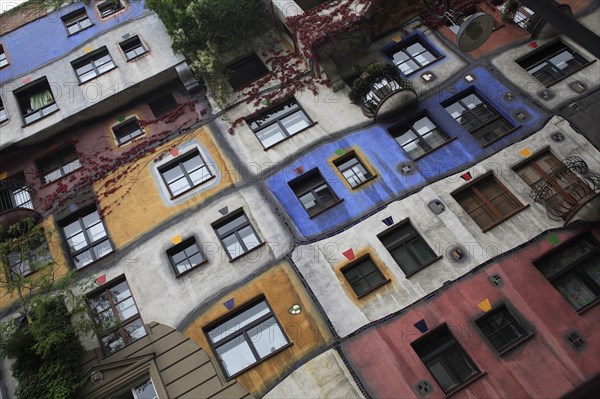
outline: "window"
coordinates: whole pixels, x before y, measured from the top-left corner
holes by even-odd
[[[580,310],[589,305],[596,302],[600,297],[600,255],[600,244],[590,233],[575,239],[561,246],[543,258],[534,262],[535,266],[548,280],[576,309]]]
[[[589,63],[589,61],[559,40],[537,49],[530,54],[515,61],[530,74],[542,83],[547,87],[556,83],[566,77],[574,73]]]
[[[168,250],[166,251],[176,275],[180,275],[187,271],[196,267],[203,263],[207,260],[202,253],[198,244],[197,243],[195,238],[191,237],[176,245]]]
[[[42,182],[46,184],[56,180],[80,168],[81,164],[79,160],[76,152],[73,147],[68,147],[51,155],[46,157],[38,162],[38,168],[42,177]]]
[[[306,128],[312,125],[312,121],[302,109],[295,99],[292,98],[265,111],[258,117],[248,122],[249,126],[256,135],[264,148],[268,148],[280,142]]]
[[[289,341],[266,300],[262,300],[222,322],[206,330],[211,346],[218,357],[228,378],[230,378],[282,349],[288,345]]]
[[[127,282],[128,281],[122,280],[107,287],[88,295],[88,301],[100,343],[106,355],[109,355],[121,349],[127,345],[145,336],[146,331]]]
[[[6,112],[5,108],[1,99],[0,100],[0,123],[4,122],[4,121],[8,120],[8,116]]]
[[[505,304],[502,305],[490,311],[475,321],[476,324],[498,353],[502,353],[511,348],[513,345],[527,337],[528,335],[524,328],[507,308]]]
[[[492,107],[484,102],[476,93],[469,93],[454,101],[448,104],[444,105],[447,112],[472,135],[480,144],[484,146],[494,141],[513,129],[513,126],[507,121]]]
[[[31,194],[33,191],[27,184],[24,173],[22,172],[8,178],[8,179],[0,181],[0,213],[16,208],[27,208],[33,210],[33,206]]]
[[[385,52],[392,59],[394,63],[404,75],[408,75],[439,59],[439,55],[426,45],[427,44],[418,38],[410,40],[406,43],[402,43],[398,46],[394,46],[393,50]]]
[[[149,103],[149,106],[154,116],[158,118],[166,114],[175,109],[178,105],[174,97],[171,93],[167,93],[169,94],[164,95]]]
[[[410,124],[399,129],[394,129],[391,133],[396,140],[412,159],[416,159],[438,147],[450,139],[428,116],[423,116],[410,123]]]
[[[33,245],[31,249],[25,253],[19,252],[12,252],[7,255],[7,262],[11,272],[16,275],[25,276],[31,274],[37,269],[47,264],[52,261],[52,257],[45,239],[43,242]]]
[[[137,35],[124,41],[119,44],[125,55],[128,60],[132,60],[146,53],[147,51],[140,39]]]
[[[0,68],[7,66],[9,64],[6,53],[2,45],[0,45]]]
[[[457,390],[476,376],[480,374],[480,371],[454,337],[446,325],[443,325],[412,344],[414,350],[429,370],[444,392],[448,394]]]
[[[269,72],[268,70],[256,54],[253,54],[240,60],[229,64],[225,68],[230,71],[230,74],[228,80],[233,89],[237,90],[257,79],[265,75]]]
[[[79,79],[80,83],[83,83],[92,79],[116,67],[106,47],[104,47],[92,53],[78,59],[72,62],[72,65]]]
[[[382,243],[389,252],[405,274],[409,276],[438,259],[435,253],[426,242],[419,234],[410,222],[405,222],[391,228],[378,236]]]
[[[341,271],[357,296],[357,297],[361,297],[381,286],[388,281],[377,267],[370,257],[367,257],[348,266],[344,267]]]
[[[358,155],[354,152],[352,152],[334,161],[334,164],[352,188],[356,188],[366,182],[374,178],[374,177],[367,169],[358,157]]]
[[[312,217],[326,210],[340,202],[340,201],[323,178],[318,169],[314,169],[288,183],[290,187],[307,212]]]
[[[103,3],[97,4],[97,8],[100,14],[101,18],[105,18],[116,13],[124,8],[124,7],[120,1],[108,1]]]
[[[159,399],[154,383],[150,377],[147,377],[146,379],[136,384],[132,387],[121,393],[115,396],[110,396],[109,399]]]
[[[200,185],[206,181],[214,177],[197,149],[179,157],[158,169],[170,193],[172,199]]]
[[[248,252],[262,243],[256,232],[244,212],[241,210],[226,218],[213,224],[216,233],[223,245],[227,253],[228,257],[232,260],[237,258]]]
[[[31,123],[50,114],[58,109],[58,107],[53,96],[53,93],[47,80],[45,77],[40,79],[14,91],[15,96],[17,99],[25,124]]]
[[[111,244],[104,225],[97,210],[94,209],[70,218],[60,223],[62,230],[68,246],[70,255],[77,269],[79,269],[113,252],[112,244]]]
[[[491,174],[476,180],[471,184],[452,193],[454,198],[484,232],[485,231],[513,215],[525,207]]]
[[[557,215],[561,215],[564,219],[569,216],[569,211],[578,205],[580,200],[592,192],[588,185],[571,172],[555,174],[553,173],[565,168],[565,164],[556,158],[550,151],[546,150],[538,155],[532,157],[522,164],[515,168],[515,172],[532,188],[537,187],[541,184],[547,183],[548,196],[545,205],[551,208]]]
[[[66,15],[61,18],[66,28],[69,35],[72,35],[93,25],[88,16],[84,7]]]
[[[112,128],[112,130],[118,145],[122,145],[132,141],[136,138],[141,136],[145,133],[142,127],[141,127],[137,118],[133,118]]]

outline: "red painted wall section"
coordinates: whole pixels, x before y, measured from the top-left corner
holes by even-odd
[[[534,243],[443,288],[433,298],[415,304],[393,320],[367,330],[343,343],[342,348],[352,366],[373,396],[379,398],[403,398],[418,397],[415,386],[418,381],[429,380],[434,386],[434,393],[427,397],[436,398],[446,397],[410,344],[423,335],[413,325],[424,318],[430,331],[445,323],[460,344],[484,375],[451,396],[458,398],[544,398],[559,397],[600,373],[600,306],[594,306],[580,315],[533,265],[533,261],[555,247],[545,236]],[[505,302],[534,335],[500,357],[473,322],[484,314],[477,305],[488,297],[493,308]],[[578,352],[567,343],[566,334],[575,330],[586,341],[586,346]],[[575,231],[556,233],[562,243],[586,231],[586,227]],[[500,288],[491,285],[489,279],[490,274],[500,274],[504,285]],[[600,227],[596,226],[591,232],[600,241]]]

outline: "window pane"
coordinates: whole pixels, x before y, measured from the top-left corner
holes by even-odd
[[[290,135],[294,134],[299,131],[310,125],[310,121],[303,111],[299,111],[295,113],[282,119],[281,122]]]
[[[287,344],[287,340],[281,330],[274,318],[270,318],[248,331],[249,336],[253,345],[261,358],[263,358],[273,352]]]
[[[224,245],[228,253],[231,258],[235,258],[243,254],[244,252],[243,248],[238,240],[237,236],[234,234],[226,237],[222,239]]]
[[[583,271],[593,280],[598,287],[600,287],[600,258],[596,257],[595,259],[591,259],[585,262],[582,267]]]
[[[113,287],[111,287],[109,291],[112,297],[113,302],[116,303],[120,302],[126,299],[131,296],[131,293],[127,282],[125,281],[124,281]]]
[[[216,351],[219,356],[228,376],[232,375],[256,362],[257,360],[253,354],[248,343],[240,337],[239,337],[217,348]]]
[[[142,383],[137,385],[134,389],[137,399],[154,399],[158,398],[153,382],[150,378]]]
[[[184,176],[184,172],[179,165],[176,165],[168,169],[161,172],[166,182],[169,183],[173,182],[176,180],[180,179]]]
[[[99,259],[112,252],[112,247],[109,241],[105,240],[100,243],[93,248],[96,259]]]
[[[102,343],[107,354],[111,354],[117,351],[125,346],[125,344],[123,340],[117,332],[111,334],[102,338]]]
[[[129,340],[129,344],[147,335],[142,322],[141,319],[137,319],[125,326],[125,332]]]
[[[457,385],[452,376],[446,369],[443,364],[441,360],[437,360],[427,364],[430,371],[440,385],[444,391],[448,391],[452,388]]]
[[[252,322],[269,313],[270,311],[266,302],[262,301],[225,322],[216,327],[208,332],[209,337],[214,344],[226,337]]]
[[[125,320],[131,317],[136,315],[138,312],[133,298],[131,297],[116,305],[117,310],[120,320]]]
[[[218,227],[217,228],[217,233],[218,235],[222,235],[232,231],[233,230],[237,230],[241,226],[247,223],[248,223],[248,221],[245,215],[241,215],[233,219],[228,221],[224,224]]]
[[[412,255],[410,251],[406,245],[402,245],[396,249],[391,252],[391,253],[395,260],[402,269],[404,273],[409,274],[417,269],[421,266]]]
[[[94,318],[97,324],[100,329],[109,329],[117,325],[117,321],[115,316],[111,308],[97,314]]]
[[[405,62],[399,65],[398,65],[402,73],[406,75],[420,68],[419,67],[413,60],[409,60]]]
[[[212,177],[212,175],[206,166],[204,166],[199,169],[191,173],[190,173],[189,177],[192,181],[194,185],[198,185]]]
[[[254,233],[253,228],[252,230],[251,226],[247,226],[239,230],[239,234],[247,249],[249,250],[255,247],[260,243],[258,238]]]
[[[256,133],[259,140],[260,140],[264,147],[269,147],[277,143],[282,140],[286,137],[281,127],[277,124],[273,124]]]
[[[597,297],[587,285],[574,273],[570,273],[554,281],[555,285],[559,292],[577,308],[581,308],[590,303]]]

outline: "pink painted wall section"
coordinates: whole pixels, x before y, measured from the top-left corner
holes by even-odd
[[[415,304],[393,320],[367,330],[342,344],[342,348],[349,361],[374,398],[405,398],[418,397],[414,386],[418,381],[427,380],[434,385],[434,393],[427,398],[446,397],[410,344],[423,335],[413,325],[424,318],[430,331],[446,323],[457,340],[484,375],[451,396],[455,398],[557,398],[600,373],[600,306],[594,306],[579,314],[533,265],[533,261],[555,247],[547,238],[548,234],[534,243],[443,288],[431,299]],[[500,357],[473,322],[484,313],[477,305],[488,297],[493,307],[505,302],[535,335]],[[575,330],[586,342],[584,349],[574,350],[567,341],[566,334]],[[556,233],[562,243],[586,231],[586,227],[575,231]],[[489,279],[490,274],[500,274],[504,285],[500,288],[491,285]],[[591,233],[600,240],[600,227],[596,226]]]

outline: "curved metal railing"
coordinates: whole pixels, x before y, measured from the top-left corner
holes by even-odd
[[[588,166],[579,156],[573,156],[564,160],[562,165],[550,171],[548,180],[541,180],[534,185],[529,196],[536,202],[544,205],[550,218],[554,220],[561,221],[568,220],[572,214],[589,200],[592,195],[600,192],[600,174],[589,171]]]
[[[364,115],[370,118],[374,118],[380,105],[386,98],[395,93],[402,90],[414,90],[412,83],[408,80],[388,74],[384,74],[381,78],[371,84],[368,92],[362,96],[361,108]]]
[[[32,195],[36,192],[32,187],[28,185],[26,181],[18,179],[5,179],[0,181],[0,213],[2,213],[15,208],[27,208],[33,210]]]

